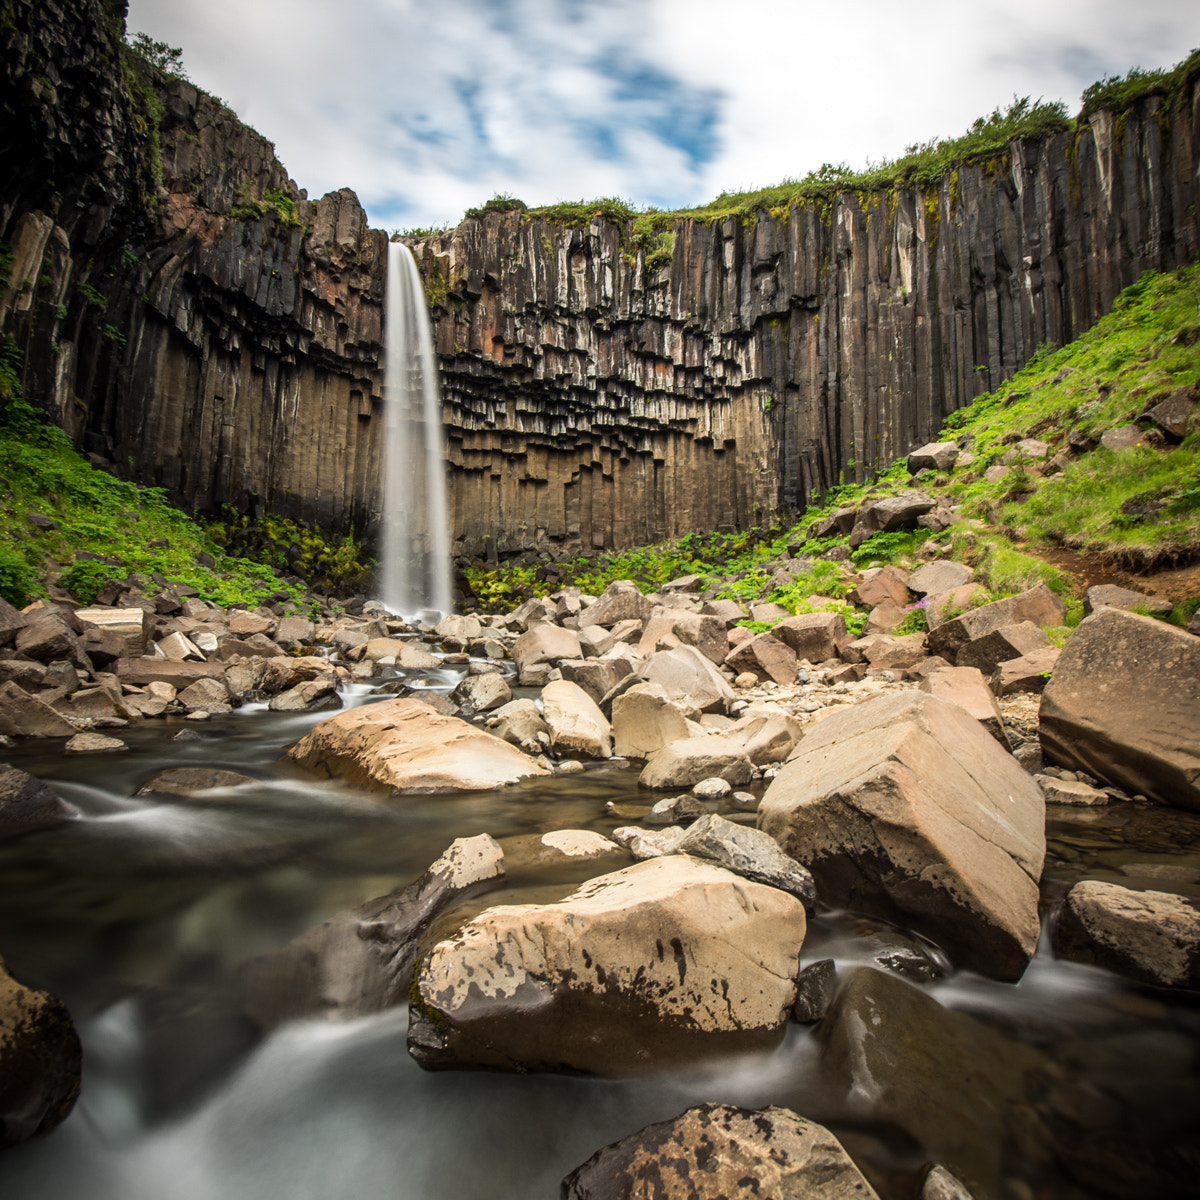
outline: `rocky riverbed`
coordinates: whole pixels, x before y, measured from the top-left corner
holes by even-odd
[[[450,616],[434,624],[397,622],[379,608],[310,618],[210,606],[164,585],[83,610],[63,600],[0,614],[0,720],[6,741],[0,781],[0,1049],[4,1195],[31,1196],[512,1195],[678,1195],[793,1195],[1043,1197],[1186,1195],[1194,1188],[1200,941],[1200,640],[1094,588],[1091,613],[1058,649],[1043,630],[1061,623],[1061,602],[1043,587],[971,609],[969,569],[938,561],[858,572],[853,599],[871,612],[865,637],[851,636],[838,610],[773,615],[706,598],[685,578],[649,597],[620,582],[594,598],[569,589],[499,617]],[[896,637],[886,622],[924,598],[930,630]],[[760,634],[738,624],[748,616],[775,622]]]

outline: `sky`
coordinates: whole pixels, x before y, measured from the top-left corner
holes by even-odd
[[[1083,87],[1106,75],[1176,64],[1200,43],[1200,3],[1185,0],[825,0],[433,0],[130,0],[128,29],[181,48],[187,74],[273,142],[292,178],[314,198],[343,186],[353,187],[375,227],[392,230],[457,224],[466,209],[502,194],[536,205],[619,196],[639,207],[677,208],[703,203],[718,195],[798,178],[828,162],[859,168],[901,155],[909,144],[961,134],[975,119],[1021,96],[1064,101],[1074,115]]]

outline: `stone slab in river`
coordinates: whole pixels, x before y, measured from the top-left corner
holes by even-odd
[[[1052,929],[1052,943],[1058,957],[1096,964],[1138,980],[1160,986],[1192,988],[1200,987],[1200,904],[1179,895],[1155,891],[1138,892],[1112,883],[1088,880],[1074,884]]]
[[[78,810],[63,800],[40,780],[8,764],[0,764],[0,841],[39,830],[51,828],[78,817]]]
[[[394,792],[496,789],[525,777],[551,774],[547,769],[509,743],[455,717],[443,716],[416,698],[400,698],[343,712],[318,724],[310,733],[286,750],[289,758],[303,766],[319,769],[362,786],[387,789]]]
[[[799,956],[806,929],[803,905],[793,896],[686,857],[668,855],[593,879],[558,904],[491,907],[434,947],[418,968],[409,1032],[409,1052],[423,1065],[618,1074],[735,1050],[774,1045],[781,1036],[794,995]]]
[[[1005,981],[1020,978],[1039,940],[1038,887],[1045,851],[1043,796],[1034,781],[982,726],[956,704],[915,691],[882,696],[834,714],[811,729],[763,796],[757,823],[813,873],[822,902],[880,916],[918,931],[944,948],[958,964]]]
[[[1087,773],[1136,795],[1141,794],[1184,809],[1200,811],[1200,639],[1182,629],[1152,618],[1112,608],[1101,608],[1081,622],[1064,646],[1041,699],[1039,732],[1042,748],[1049,761]]]
[[[711,1103],[687,1110],[675,1119],[651,1125],[596,1152],[562,1182],[564,1200],[654,1200],[671,1197],[700,1200],[877,1200],[877,1195],[834,1136],[822,1126],[801,1117],[787,1108],[772,1106],[758,1111]]]

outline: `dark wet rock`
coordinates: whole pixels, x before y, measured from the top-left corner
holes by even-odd
[[[944,1007],[924,991],[888,973],[861,966],[845,972],[843,984],[816,1034],[823,1047],[821,1073],[834,1095],[842,1098],[850,1115],[894,1125],[908,1133],[929,1154],[969,1182],[983,1196],[1001,1195],[1000,1174],[1006,1151],[1017,1137],[1027,1161],[1050,1160],[1050,1136],[1034,1124],[1031,1136],[1022,1119],[1036,1091],[1037,1074],[1045,1067],[1041,1054],[977,1019]]]
[[[235,772],[221,769],[196,767],[192,768],[172,768],[158,772],[135,793],[140,796],[153,795],[167,795],[187,797],[214,789],[234,788],[256,783],[254,778]]]
[[[310,1016],[350,1019],[407,1002],[420,938],[433,919],[455,901],[505,878],[504,855],[495,840],[484,834],[455,840],[419,879],[403,888],[339,914],[309,930],[278,951],[246,961],[238,970],[237,985],[244,1011],[259,1025],[268,1029],[288,1019]]]
[[[980,725],[957,705],[915,691],[880,696],[835,714],[813,727],[767,790],[759,807],[758,824],[813,873],[822,902],[855,909],[907,925],[948,950],[955,962],[995,978],[1014,980],[1021,976],[1038,941],[1038,883],[1045,851],[1043,798],[1036,784]]]
[[[29,618],[0,597],[0,645],[6,645],[14,641],[19,631],[29,623]]]
[[[630,1200],[655,1197],[695,1200],[787,1200],[818,1196],[823,1200],[877,1200],[877,1195],[830,1131],[784,1108],[742,1109],[720,1104],[706,1104],[690,1109],[671,1121],[653,1124],[600,1150],[563,1180],[562,1193],[565,1200]]]
[[[1177,807],[1200,811],[1200,660],[1200,641],[1185,631],[1152,618],[1103,607],[1081,622],[1064,646],[1041,700],[1038,732],[1043,750],[1050,761]]]
[[[838,976],[834,959],[822,959],[810,964],[801,971],[797,979],[797,997],[792,1009],[792,1019],[799,1023],[807,1024],[822,1020],[827,1013],[837,989]]]
[[[794,999],[797,962],[805,931],[804,906],[793,897],[688,857],[668,854],[592,880],[557,904],[506,906],[486,910],[432,949],[417,969],[409,1032],[409,1052],[425,1067],[464,1066],[618,1074],[736,1049],[776,1044]]]
[[[34,831],[52,828],[77,817],[77,810],[62,799],[40,780],[8,764],[0,764],[0,841]]]
[[[70,1112],[80,1090],[81,1046],[69,1014],[61,1002],[47,992],[25,987],[13,979],[0,959],[0,1147],[14,1145],[55,1128]]]
[[[1052,929],[1052,943],[1058,956],[1076,961],[1093,963],[1140,981],[1165,987],[1196,988],[1200,985],[1200,908],[1195,901],[1176,894],[1153,891],[1135,891],[1108,882],[1084,881],[1073,886]]]
[[[751,880],[784,890],[797,897],[809,912],[816,906],[817,894],[812,875],[805,867],[783,852],[773,838],[760,830],[731,822],[715,814],[705,814],[693,823],[676,849],[677,853],[690,855],[715,864]]]

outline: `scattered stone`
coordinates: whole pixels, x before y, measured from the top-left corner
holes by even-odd
[[[1085,614],[1089,615],[1098,608],[1104,606],[1117,608],[1127,611],[1139,610],[1148,615],[1164,616],[1169,614],[1173,607],[1170,601],[1114,585],[1096,585],[1087,589],[1084,605]]]
[[[1020,978],[1039,939],[1038,887],[1045,850],[1043,796],[1035,783],[980,725],[957,705],[912,690],[882,696],[836,712],[812,728],[762,798],[757,823],[789,853],[809,866],[825,903],[853,908],[907,925],[946,949],[959,964],[1004,981]]]
[[[907,468],[911,476],[923,470],[930,469],[941,472],[951,470],[959,456],[959,448],[955,442],[942,442],[938,443],[927,443],[909,453],[907,460]]]
[[[492,673],[480,675],[469,675],[458,685],[453,694],[460,702],[477,712],[485,712],[498,709],[510,703],[513,699],[512,690],[501,674]]]
[[[1042,790],[1047,803],[1083,806],[1105,805],[1109,802],[1108,794],[1077,780],[1059,779],[1044,773],[1033,776]]]
[[[468,1065],[503,1069],[569,1071],[606,1075],[693,1059],[718,1045],[726,1050],[776,1044],[794,999],[796,966],[805,931],[804,908],[794,897],[681,855],[653,859],[590,881],[558,904],[503,906],[486,910],[433,948],[417,969],[408,1038],[410,1054],[425,1066]]]
[[[701,800],[720,800],[730,793],[732,789],[730,784],[724,779],[715,777],[700,781],[692,789],[692,793]]]
[[[729,801],[735,810],[747,812],[757,810],[759,803],[759,798],[750,793],[742,791],[735,791],[730,795]]]
[[[1185,631],[1149,617],[1104,606],[1082,621],[1065,644],[1041,700],[1039,734],[1042,748],[1049,760],[1177,807],[1200,811],[1200,660],[1200,641]]]
[[[684,828],[677,826],[663,829],[651,830],[638,827],[626,826],[613,830],[613,840],[626,849],[636,858],[640,860],[655,858],[674,853],[675,849],[687,832]]]
[[[257,783],[255,779],[232,771],[208,768],[171,768],[159,772],[153,776],[137,791],[136,795],[168,795],[188,797],[203,791],[240,787]]]
[[[838,977],[834,959],[824,959],[812,963],[800,972],[797,981],[797,997],[792,1009],[792,1019],[801,1024],[813,1023],[821,1020],[826,1016],[837,989]]]
[[[783,851],[769,835],[759,830],[731,822],[715,814],[704,814],[694,822],[676,849],[677,853],[686,854],[711,862],[746,878],[783,890],[797,897],[809,912],[816,906],[817,893],[813,877],[807,869]]]
[[[834,1136],[823,1127],[779,1106],[752,1111],[714,1103],[691,1108],[673,1120],[651,1125],[600,1150],[561,1182],[564,1200],[617,1200],[621,1198],[678,1197],[693,1200],[754,1200],[758,1197],[818,1197],[822,1200],[878,1200],[877,1195]]]
[[[125,751],[129,749],[128,745],[122,740],[93,732],[80,732],[71,737],[64,745],[64,750],[73,753],[106,752],[114,752]]]
[[[1073,886],[1052,930],[1052,943],[1057,956],[1077,961],[1091,962],[1134,979],[1164,987],[1197,988],[1200,984],[1200,909],[1194,901],[1178,895],[1155,891],[1134,891],[1109,882],[1083,881]]]
[[[951,592],[972,582],[975,572],[963,564],[947,560],[940,560],[923,565],[910,575],[906,581],[908,590],[919,596],[928,596]]]
[[[529,776],[547,776],[552,772],[506,742],[460,719],[441,715],[419,699],[401,698],[344,711],[317,724],[309,734],[287,749],[287,756],[300,765],[343,777],[360,786],[371,786],[397,792],[495,789]]]
[[[0,959],[0,1080],[0,1148],[11,1146],[52,1130],[68,1116],[80,1089],[81,1045],[65,1005],[48,993],[23,986],[9,975]]]
[[[0,841],[40,830],[52,828],[78,817],[78,811],[62,799],[40,780],[8,764],[0,764]]]

